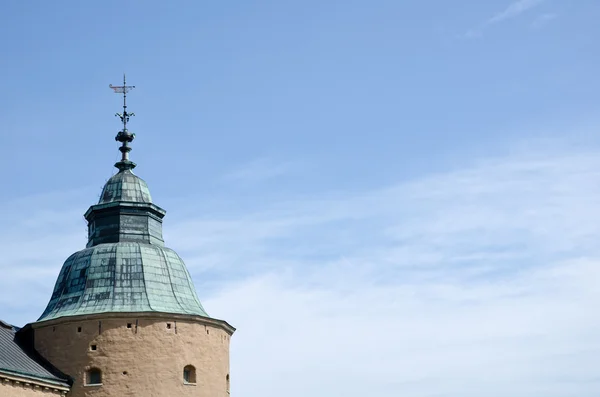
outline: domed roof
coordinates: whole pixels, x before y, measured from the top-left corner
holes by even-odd
[[[80,251],[70,256],[65,262],[58,277],[50,302],[38,321],[47,320],[67,316],[83,315],[110,312],[158,312],[196,315],[208,317],[197,296],[190,275],[181,259],[173,250],[151,244],[135,242],[121,242],[97,245]]]
[[[208,317],[197,296],[189,273],[183,261],[173,250],[165,247],[162,235],[162,222],[166,212],[153,203],[147,184],[131,171],[137,165],[129,160],[130,144],[136,136],[125,128],[132,113],[127,113],[125,103],[123,113],[117,114],[123,123],[123,128],[114,138],[122,144],[119,150],[122,154],[121,160],[114,165],[119,171],[106,182],[97,205],[92,205],[84,215],[88,223],[88,242],[86,248],[71,255],[64,263],[57,280],[50,300],[39,321],[71,316],[116,312],[126,313],[153,312],[194,315]]]
[[[145,182],[131,172],[131,167],[121,167],[119,172],[110,178],[104,186],[99,203],[91,206],[85,215],[88,222],[88,247],[73,254],[64,263],[57,280],[50,300],[38,322],[67,316],[86,315],[113,312],[154,312],[208,316],[198,298],[189,273],[183,261],[174,251],[164,246],[162,235],[162,219],[166,212],[152,203],[149,190]]]
[[[129,169],[121,169],[118,173],[111,177],[106,183],[103,189],[100,197],[99,204],[121,201],[147,203],[152,203],[152,199],[147,185],[145,181],[137,176]]]

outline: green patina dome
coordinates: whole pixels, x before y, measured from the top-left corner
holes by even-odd
[[[148,203],[152,203],[150,192],[145,181],[137,176],[129,169],[124,169],[113,176],[107,181],[103,189],[100,197],[99,204],[121,201]]]
[[[131,168],[117,164],[120,171],[107,181],[98,204],[91,206],[85,215],[88,225],[88,241],[87,248],[71,255],[64,264],[57,279],[50,301],[38,321],[42,321],[69,316],[116,312],[154,312],[195,315],[208,317],[198,298],[189,273],[183,261],[174,251],[164,246],[162,235],[162,219],[167,212],[152,203],[150,193],[145,182],[131,172]]]
[[[60,272],[50,301],[46,309],[38,321],[52,319],[60,317],[111,312],[160,312],[208,316],[198,299],[190,276],[181,258],[172,249],[136,242],[119,242],[98,245],[75,253],[66,260]]]

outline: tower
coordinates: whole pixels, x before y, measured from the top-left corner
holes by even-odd
[[[132,114],[127,112],[126,93],[135,87],[126,85],[125,76],[122,86],[110,86],[116,92],[123,94],[123,113],[116,113],[123,125],[115,139],[120,142],[121,160],[114,165],[119,171],[107,181],[97,204],[92,205],[84,214],[88,227],[88,240],[86,248],[71,255],[63,264],[48,305],[38,320],[31,324],[35,348],[41,355],[74,381],[68,396],[148,396],[165,397],[178,396],[229,397],[229,341],[235,329],[225,321],[211,318],[200,303],[187,268],[177,253],[165,246],[162,235],[162,224],[166,211],[154,204],[146,182],[132,172],[136,165],[128,158],[135,135],[126,128]]]

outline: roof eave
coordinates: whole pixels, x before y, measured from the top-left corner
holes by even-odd
[[[194,314],[170,313],[160,312],[101,312],[103,313],[86,314],[70,316],[65,316],[49,319],[44,319],[28,324],[23,328],[30,327],[34,329],[44,326],[76,322],[86,320],[110,319],[117,318],[155,318],[171,320],[185,320],[197,322],[203,324],[216,326],[224,330],[231,336],[237,329],[224,320],[217,319]]]
[[[41,387],[45,387],[67,392],[70,390],[70,385],[66,382],[61,382],[43,378],[36,376],[6,369],[0,368],[0,379],[6,379],[17,382],[26,383],[30,383],[35,384]]]
[[[154,212],[162,218],[166,215],[166,210],[152,203],[145,203],[126,201],[116,201],[112,202],[100,204],[96,204],[89,207],[88,210],[84,213],[84,217],[87,219],[91,213],[95,211],[99,211],[114,207],[142,208],[146,208]]]

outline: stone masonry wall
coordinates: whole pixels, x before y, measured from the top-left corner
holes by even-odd
[[[130,396],[169,397],[176,396],[229,397],[229,352],[230,334],[220,327],[195,320],[172,321],[164,318],[139,318],[136,326],[136,317],[61,322],[35,328],[35,346],[38,352],[60,370],[74,378],[74,384],[68,396],[73,397],[95,396],[100,397],[117,396],[121,397]],[[102,371],[102,386],[86,386],[86,371],[94,367]],[[186,365],[194,365],[196,372],[196,384],[185,384],[182,371]]]

